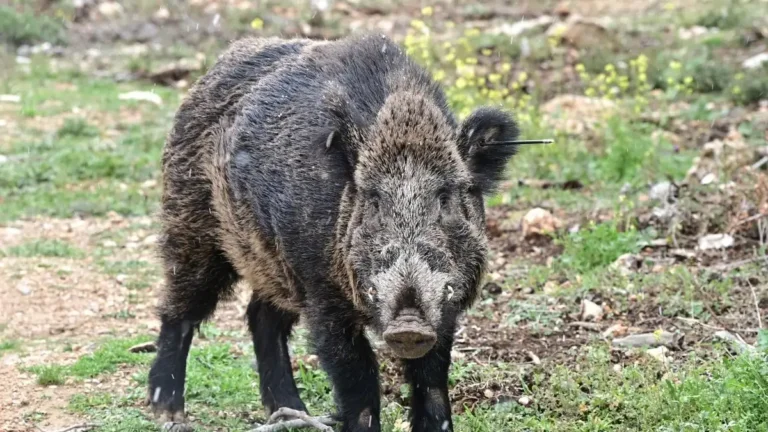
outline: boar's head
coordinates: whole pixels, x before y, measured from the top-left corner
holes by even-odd
[[[486,262],[485,214],[483,198],[502,177],[506,163],[515,152],[513,145],[486,145],[493,142],[515,140],[520,132],[508,113],[492,108],[479,108],[458,126],[431,98],[412,92],[398,92],[389,96],[372,122],[364,127],[347,102],[338,102],[337,116],[345,120],[328,139],[328,148],[336,139],[350,170],[341,210],[336,261],[352,284],[353,296],[369,318],[369,322],[396,355],[403,358],[420,358],[454,329],[457,315],[472,304],[478,293]]]

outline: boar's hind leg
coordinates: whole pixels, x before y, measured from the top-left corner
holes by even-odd
[[[212,314],[220,297],[232,287],[238,278],[235,271],[221,253],[203,253],[198,250],[193,259],[183,261],[173,256],[175,249],[164,250],[166,268],[164,297],[159,308],[161,323],[160,333],[157,340],[157,353],[149,374],[149,401],[156,418],[161,423],[171,422],[176,424],[170,429],[174,431],[186,431],[184,407],[185,403],[184,395],[187,357],[193,337],[193,329]]]
[[[453,431],[453,425],[451,417],[451,406],[448,391],[448,376],[451,359],[452,333],[447,330],[443,330],[437,344],[422,358],[405,360],[405,373],[412,390],[411,413],[412,432],[434,432]]]
[[[313,344],[322,366],[328,375],[333,385],[338,411],[337,415],[342,424],[341,432],[377,432],[381,431],[380,420],[380,395],[377,359],[368,340],[363,333],[362,328],[352,321],[350,312],[341,307],[330,305],[326,307],[315,305],[310,316],[309,325]],[[332,304],[334,300],[325,300]]]
[[[248,325],[252,334],[260,381],[261,398],[268,415],[283,407],[295,409],[301,411],[308,411],[299,397],[299,393],[292,374],[291,362],[288,350],[288,340],[292,327],[299,318],[297,314],[279,309],[270,303],[258,300],[253,296],[247,310]]]

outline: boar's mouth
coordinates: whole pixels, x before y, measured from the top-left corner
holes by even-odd
[[[419,313],[414,309],[405,309],[392,321],[387,325],[383,335],[384,340],[388,346],[398,358],[413,359],[422,357],[433,348],[436,342],[437,338],[435,331]]]

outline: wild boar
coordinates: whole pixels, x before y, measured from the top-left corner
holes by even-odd
[[[164,267],[165,286],[157,310],[162,323],[157,342],[158,351],[149,375],[148,402],[159,420],[178,430],[185,430],[185,369],[194,328],[211,316],[219,301],[228,297],[237,281],[244,280],[253,291],[246,317],[253,339],[263,405],[268,414],[282,407],[306,411],[293,377],[287,342],[293,326],[301,318],[306,322],[313,347],[333,386],[342,431],[380,431],[380,400],[377,359],[364,331],[370,328],[402,361],[412,392],[410,415],[413,431],[453,431],[447,381],[457,317],[474,303],[484,274],[487,254],[484,199],[503,177],[507,162],[515,153],[519,128],[510,113],[493,107],[479,108],[459,124],[447,104],[443,89],[393,41],[382,35],[364,34],[333,41],[272,38],[247,38],[233,42],[207,73],[197,81],[178,110],[162,154],[163,186],[159,248]]]

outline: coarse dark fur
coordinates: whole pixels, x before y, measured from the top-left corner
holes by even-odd
[[[411,411],[413,431],[453,430],[447,384],[451,348],[457,316],[475,301],[486,263],[483,198],[502,177],[507,160],[516,152],[513,145],[484,145],[518,138],[518,129],[508,113],[492,108],[481,108],[459,125],[447,105],[442,90],[388,38],[380,35],[363,35],[332,42],[270,38],[249,38],[234,42],[209,72],[197,82],[179,109],[163,153],[162,233],[159,244],[164,264],[166,284],[159,308],[162,325],[158,341],[158,352],[149,377],[149,401],[160,420],[183,423],[186,361],[195,326],[212,315],[218,301],[229,296],[236,281],[245,280],[254,291],[247,315],[257,360],[263,403],[269,414],[281,406],[305,410],[292,376],[287,340],[300,315],[308,322],[312,344],[332,382],[343,431],[380,431],[378,363],[363,330],[370,327],[400,351],[413,392]]]

